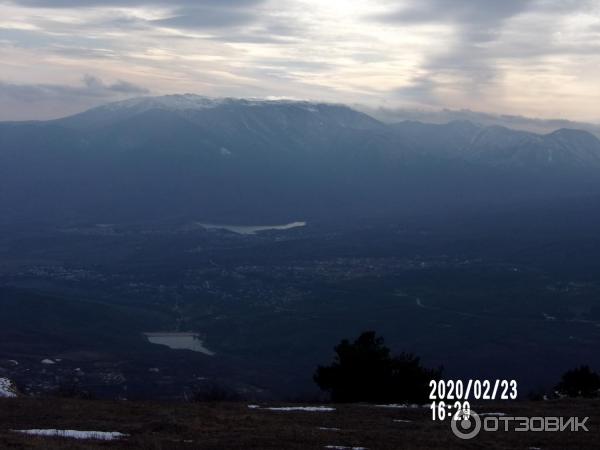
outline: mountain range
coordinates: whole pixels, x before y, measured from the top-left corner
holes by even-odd
[[[138,98],[105,105],[67,118],[43,122],[0,122],[0,222],[5,225],[29,223],[61,224],[175,220],[225,221],[235,223],[314,219],[330,217],[360,217],[387,214],[405,215],[451,210],[480,210],[496,205],[600,194],[600,140],[585,130],[560,129],[545,135],[464,121],[435,124],[407,121],[389,124],[343,105],[282,100],[216,99],[188,94]]]

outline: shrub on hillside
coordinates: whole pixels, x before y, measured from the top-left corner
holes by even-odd
[[[329,366],[319,366],[313,378],[320,388],[330,393],[332,401],[337,402],[423,402],[427,400],[429,392],[428,386],[431,379],[437,379],[441,377],[442,369],[428,369],[421,366],[419,358],[412,354],[404,353],[397,356],[392,356],[389,348],[385,346],[383,338],[376,336],[374,331],[363,332],[353,343],[345,340],[335,347],[336,356],[334,362]]]
[[[565,372],[562,377],[561,380],[555,388],[558,393],[570,397],[579,397],[594,398],[600,396],[600,375],[590,369],[590,367],[585,365],[578,368]]]

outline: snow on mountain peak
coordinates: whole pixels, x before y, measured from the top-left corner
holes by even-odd
[[[176,94],[153,97],[140,97],[112,103],[99,107],[105,111],[133,110],[137,112],[141,112],[152,109],[175,110],[188,110],[209,109],[228,104],[234,104],[238,103],[248,106],[257,106],[267,104],[292,105],[300,106],[309,111],[314,112],[318,111],[317,104],[307,101],[294,99],[274,98],[256,98],[238,99],[229,97],[223,98],[216,98],[193,94]]]
[[[107,110],[112,111],[123,109],[134,109],[140,111],[152,109],[182,110],[191,109],[201,109],[212,108],[224,103],[225,99],[212,98],[193,94],[178,94],[176,95],[168,95],[156,97],[140,97],[113,103],[108,104],[103,107]]]

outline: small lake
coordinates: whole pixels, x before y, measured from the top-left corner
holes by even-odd
[[[189,350],[205,354],[213,357],[215,353],[205,347],[203,342],[196,333],[161,332],[149,332],[144,334],[150,343],[158,345],[164,345],[175,350]]]
[[[305,227],[307,223],[303,221],[299,221],[286,224],[278,225],[256,225],[252,226],[217,224],[199,223],[197,224],[208,230],[215,229],[221,229],[244,235],[252,235],[262,231],[275,230],[287,230],[301,227]]]

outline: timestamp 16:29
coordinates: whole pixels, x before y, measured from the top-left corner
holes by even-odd
[[[456,420],[468,419],[470,415],[470,403],[467,401],[462,402],[458,401],[447,405],[443,400],[439,402],[432,402],[430,407],[432,414],[432,420],[436,421],[437,420],[442,421],[452,417]]]

